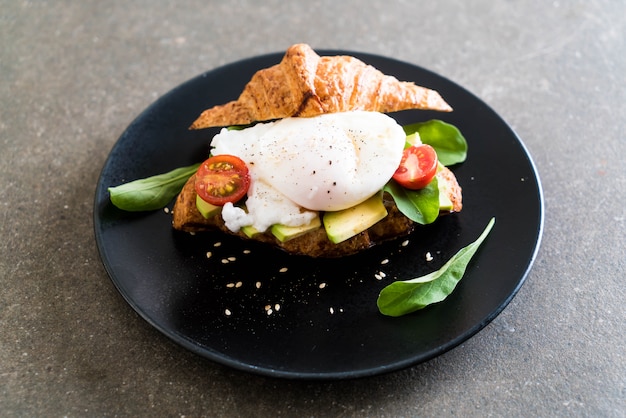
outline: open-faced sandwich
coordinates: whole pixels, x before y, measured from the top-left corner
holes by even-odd
[[[426,139],[429,132],[456,129],[440,121],[420,123],[404,128],[386,113],[412,109],[424,109],[448,112],[452,109],[437,92],[384,74],[354,57],[346,56],[320,56],[304,43],[289,47],[281,63],[256,72],[237,100],[205,110],[191,125],[191,129],[214,127],[224,128],[211,140],[211,155],[189,179],[178,196],[173,209],[173,227],[178,230],[196,232],[216,229],[276,246],[290,253],[319,257],[338,257],[358,252],[380,242],[410,233],[417,224],[432,223],[439,215],[460,211],[462,207],[461,189],[454,175],[445,165],[450,163],[436,153],[442,134],[432,141]],[[466,147],[461,136],[461,148]]]
[[[206,161],[108,188],[112,204],[123,210],[144,212],[164,208],[167,213],[174,199],[172,220],[174,229],[192,233],[215,230],[275,246],[289,253],[314,257],[338,257],[357,253],[381,242],[407,235],[416,228],[436,221],[439,216],[462,211],[461,189],[454,174],[446,167],[465,161],[468,143],[457,128],[440,120],[429,120],[401,126],[386,113],[412,109],[425,109],[446,112],[453,110],[437,92],[384,74],[352,56],[319,56],[308,45],[298,44],[289,48],[280,63],[255,73],[237,100],[205,110],[191,125],[190,129],[223,128],[210,141],[210,156]],[[376,303],[381,313],[390,316],[402,316],[443,300],[456,288],[472,258],[495,224],[493,217],[477,240],[462,248],[438,269],[420,277],[393,281],[381,290]]]

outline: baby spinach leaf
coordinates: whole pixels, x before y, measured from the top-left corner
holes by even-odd
[[[490,232],[495,222],[493,217],[477,240],[460,250],[438,270],[421,277],[404,281],[397,281],[383,288],[378,297],[377,304],[380,312],[385,315],[396,317],[411,313],[434,303],[440,302],[450,295],[464,274],[467,266],[474,254]]]
[[[430,145],[436,150],[439,161],[444,165],[448,166],[465,161],[467,154],[468,145],[466,140],[459,130],[455,126],[437,119],[428,121],[416,123],[404,126],[403,128],[407,136],[411,135],[417,132],[422,143]]]
[[[156,210],[164,207],[180,192],[187,181],[197,170],[200,164],[195,164],[190,166],[178,168],[169,172],[133,181],[117,186],[108,188],[110,195],[111,202],[117,207],[123,210],[130,211],[147,211]]]
[[[412,190],[404,188],[392,179],[384,186],[383,190],[389,193],[392,197],[398,208],[406,217],[419,224],[428,224],[433,222],[438,218],[440,205],[439,200],[439,190],[436,176],[425,188],[418,190]]]

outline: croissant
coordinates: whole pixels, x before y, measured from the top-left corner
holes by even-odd
[[[191,125],[190,129],[249,124],[254,122],[291,117],[310,117],[322,114],[357,110],[374,111],[386,113],[410,109],[424,109],[450,112],[452,109],[436,91],[418,86],[411,82],[402,82],[351,56],[320,56],[307,44],[297,44],[290,47],[279,64],[257,71],[247,84],[237,100],[205,110]]]

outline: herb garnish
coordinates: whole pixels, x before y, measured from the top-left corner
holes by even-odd
[[[422,143],[430,145],[436,150],[439,161],[445,166],[453,165],[465,161],[467,155],[468,145],[466,140],[458,128],[455,126],[437,119],[433,119],[425,122],[421,122],[403,126],[403,128],[407,136],[417,132]]]
[[[434,303],[441,302],[452,293],[456,286],[463,276],[467,266],[474,254],[490,232],[495,222],[493,217],[477,240],[460,250],[438,270],[414,279],[394,282],[382,289],[377,300],[377,305],[381,313],[388,316],[397,317],[414,312]]]
[[[187,181],[197,170],[200,164],[194,164],[194,165],[178,168],[166,173],[161,174],[146,178],[136,180],[117,186],[108,188],[110,195],[111,202],[117,207],[126,211],[147,211],[156,210],[164,207],[180,192]]]

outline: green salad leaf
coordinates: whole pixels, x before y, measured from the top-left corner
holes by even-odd
[[[460,250],[438,270],[424,276],[404,281],[395,281],[381,290],[377,301],[377,305],[381,313],[388,316],[397,317],[414,312],[431,304],[443,301],[448,296],[452,293],[456,286],[463,276],[467,266],[474,254],[490,232],[496,221],[493,217],[477,240]]]
[[[403,128],[407,136],[409,136],[417,132],[422,143],[430,145],[436,150],[439,161],[444,165],[449,166],[465,161],[467,154],[468,145],[466,140],[459,130],[455,126],[442,121],[434,119],[429,121],[416,123],[404,126]]]
[[[197,170],[200,165],[200,163],[175,169],[166,173],[132,181],[118,186],[108,188],[110,195],[111,202],[117,207],[126,211],[148,211],[160,209],[164,207],[180,192],[187,181]]]
[[[391,195],[399,210],[408,218],[417,223],[425,225],[433,222],[438,218],[440,206],[439,197],[439,190],[437,177],[434,177],[432,181],[424,188],[419,190],[411,190],[400,186],[397,182],[392,179],[382,189]]]

